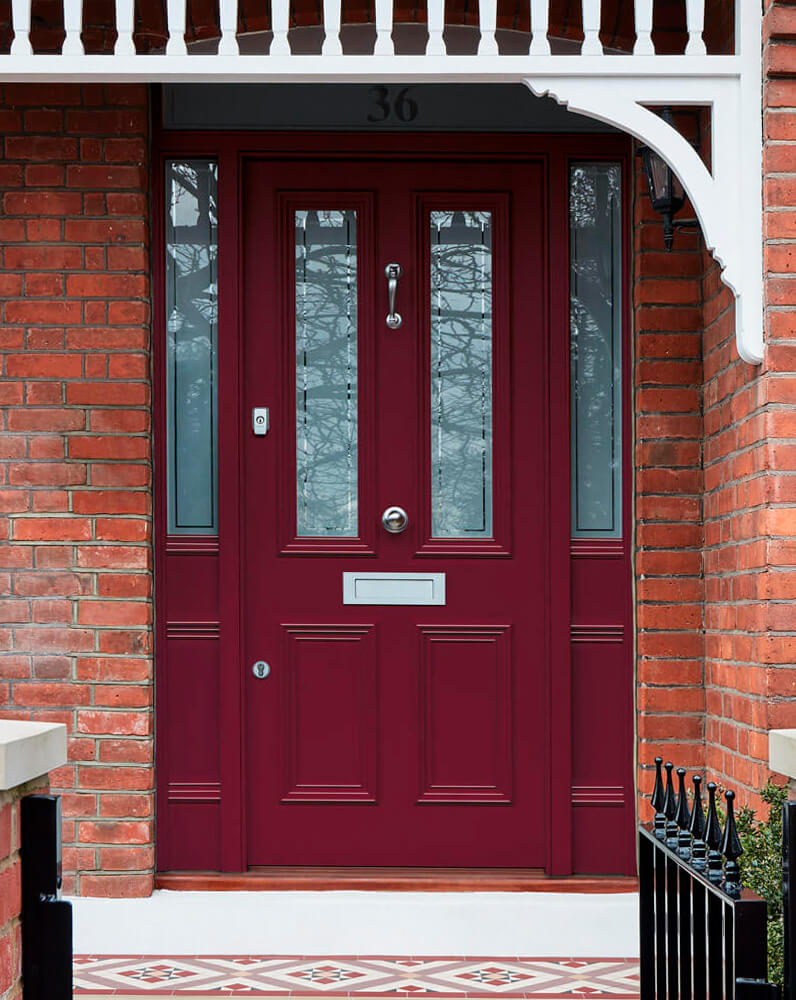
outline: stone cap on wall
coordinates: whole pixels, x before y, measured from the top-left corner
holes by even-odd
[[[796,778],[796,729],[783,729],[769,731],[769,766],[774,771],[792,778]]]
[[[0,720],[0,790],[7,790],[42,776],[64,764],[67,759],[67,739],[66,726],[61,724],[11,720]]]

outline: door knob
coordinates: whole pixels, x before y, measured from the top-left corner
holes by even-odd
[[[270,673],[270,665],[265,661],[256,661],[252,667],[252,672],[257,679],[265,679]]]
[[[382,523],[384,528],[390,533],[398,534],[405,530],[409,520],[407,512],[402,508],[398,506],[390,506],[382,513]]]

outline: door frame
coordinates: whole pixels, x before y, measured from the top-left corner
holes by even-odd
[[[545,644],[550,662],[548,692],[547,858],[546,873],[559,876],[572,874],[572,809],[570,585],[570,452],[554,445],[570,438],[569,213],[554,210],[568,204],[570,162],[583,160],[619,162],[623,187],[623,400],[623,551],[629,567],[632,550],[632,482],[631,253],[632,148],[629,136],[606,134],[377,133],[169,131],[154,127],[152,150],[152,231],[154,506],[155,601],[155,728],[156,742],[157,870],[172,869],[167,848],[174,835],[168,825],[170,791],[166,748],[168,674],[166,663],[169,634],[165,614],[168,556],[216,553],[218,566],[217,630],[219,675],[218,722],[220,733],[241,733],[240,739],[219,739],[219,780],[212,794],[218,808],[217,871],[247,871],[244,672],[241,668],[243,624],[243,586],[241,557],[244,530],[241,499],[242,435],[250,431],[242,403],[242,293],[239,262],[242,254],[240,193],[244,160],[292,158],[433,159],[536,160],[542,163],[545,180],[545,263],[548,269],[546,350],[548,421],[545,443],[549,476],[546,493],[549,530],[545,560],[549,586]],[[165,372],[166,368],[164,186],[165,161],[175,158],[209,158],[218,160],[218,476],[218,536],[167,536]],[[635,787],[634,731],[630,731],[629,787]],[[632,574],[627,574],[627,625],[633,624]],[[635,685],[632,662],[627,663],[628,682]]]

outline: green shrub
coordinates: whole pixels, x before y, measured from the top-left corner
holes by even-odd
[[[768,907],[768,952],[769,980],[781,985],[783,981],[783,908],[782,885],[782,807],[788,796],[787,786],[780,786],[769,781],[760,795],[768,806],[768,817],[764,820],[757,820],[753,809],[742,807],[737,814],[737,826],[744,852],[740,859],[742,883],[767,901]]]

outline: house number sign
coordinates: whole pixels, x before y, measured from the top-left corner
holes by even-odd
[[[367,116],[367,121],[373,123],[382,123],[390,120],[407,123],[413,122],[417,117],[419,111],[418,102],[409,95],[412,88],[407,87],[399,89],[382,86],[376,86],[369,89],[370,99],[370,110]]]

